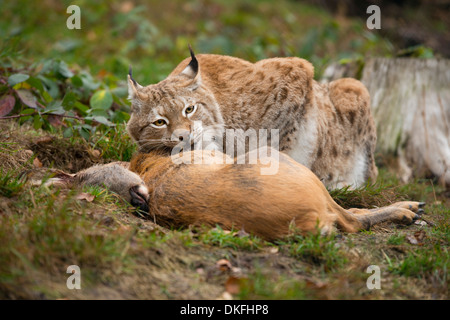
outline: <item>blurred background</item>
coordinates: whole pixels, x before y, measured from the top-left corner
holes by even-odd
[[[196,53],[214,53],[232,55],[252,61],[278,56],[297,56],[312,61],[316,70],[316,78],[320,78],[326,66],[331,62],[362,59],[367,56],[410,56],[426,58],[450,56],[450,0],[408,0],[387,1],[379,0],[365,1],[351,0],[333,1],[317,0],[239,1],[235,0],[155,1],[62,1],[52,0],[32,1],[19,0],[15,1],[1,1],[0,37],[2,41],[1,58],[16,56],[34,62],[44,59],[55,58],[63,60],[68,64],[88,68],[93,75],[105,76],[110,73],[124,80],[130,63],[134,67],[136,79],[144,85],[161,80],[188,54],[187,43],[192,45]],[[366,10],[370,4],[377,4],[381,10],[381,30],[369,30],[366,26],[367,15]],[[66,28],[66,21],[70,15],[66,11],[70,4],[78,5],[81,10],[81,30]]]

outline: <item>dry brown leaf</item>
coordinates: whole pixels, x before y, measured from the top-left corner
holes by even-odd
[[[24,153],[29,156],[31,156],[29,157],[33,156],[33,151],[28,149],[27,149],[23,151],[25,152]]]
[[[96,159],[100,158],[101,154],[101,152],[99,150],[95,149],[91,151],[90,150],[91,155]]]
[[[408,235],[407,237],[406,235],[406,238],[410,243],[415,245],[419,244],[418,240],[413,236],[412,235]]]
[[[90,194],[88,193],[83,192],[79,193],[76,197],[76,199],[81,200],[86,200],[87,202],[91,202],[95,199],[95,195]]]
[[[221,259],[216,262],[216,265],[220,271],[224,272],[228,271],[232,269],[232,266],[230,262],[226,259]]]
[[[414,234],[414,236],[418,241],[420,243],[424,242],[423,241],[426,237],[426,232],[423,230],[419,230],[421,231],[416,231]]]
[[[247,280],[246,278],[242,278],[231,276],[230,276],[225,283],[225,291],[231,294],[239,294],[242,288],[246,284]]]
[[[408,241],[412,244],[417,245],[423,245],[423,241],[426,237],[426,232],[424,231],[425,230],[415,231],[414,235],[409,235],[406,237]]]
[[[43,165],[41,161],[36,157],[33,161],[33,165],[35,168],[39,168],[43,167]]]
[[[14,96],[10,95],[7,95],[0,99],[0,117],[7,116],[13,109],[15,104],[15,100]]]
[[[271,254],[275,254],[279,252],[279,248],[277,247],[270,247],[269,249],[268,247],[265,251]]]

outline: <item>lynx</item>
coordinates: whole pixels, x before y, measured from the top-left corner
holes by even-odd
[[[327,234],[333,232],[336,228],[345,232],[356,232],[363,229],[367,229],[378,223],[386,221],[404,224],[410,224],[424,213],[423,207],[425,203],[405,201],[395,203],[389,206],[375,209],[343,209],[331,197],[325,187],[314,173],[285,154],[280,153],[277,158],[279,162],[279,172],[275,175],[260,175],[260,169],[266,161],[251,165],[227,164],[195,165],[184,165],[182,161],[177,163],[160,151],[152,151],[148,153],[139,153],[133,158],[127,171],[128,163],[114,163],[93,167],[76,174],[68,174],[58,171],[51,183],[65,186],[104,185],[147,213],[157,224],[170,228],[181,228],[191,226],[221,226],[224,230],[240,229],[269,241],[281,239],[293,232]],[[184,153],[182,157],[193,157],[198,150]],[[202,158],[209,155],[201,153]],[[272,155],[278,151],[272,150]]]
[[[235,57],[209,54],[196,55],[191,51],[191,56],[180,63],[166,79],[156,84],[143,87],[132,78],[131,71],[128,78],[129,98],[132,103],[128,131],[132,138],[138,143],[141,152],[159,150],[168,153],[181,141],[191,138],[195,142],[204,133],[201,128],[197,130],[194,126],[195,121],[201,121],[203,126],[208,128],[213,139],[221,139],[226,129],[237,129],[244,133],[251,129],[279,129],[279,150],[313,171],[327,188],[338,188],[346,186],[359,187],[365,184],[369,178],[375,182],[378,172],[374,162],[374,152],[376,141],[376,131],[370,108],[370,97],[364,85],[355,79],[345,78],[322,85],[313,79],[314,73],[313,66],[308,61],[295,57],[265,59],[254,64]]]

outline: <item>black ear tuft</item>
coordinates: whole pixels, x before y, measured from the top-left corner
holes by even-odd
[[[137,82],[133,79],[132,74],[132,68],[130,64],[129,66],[129,74],[130,78],[135,86],[137,86]]]
[[[196,74],[198,71],[198,62],[192,49],[192,48],[190,44],[188,45],[191,57],[191,61],[190,61],[189,65],[194,73]]]

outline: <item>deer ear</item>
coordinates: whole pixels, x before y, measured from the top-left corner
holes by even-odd
[[[129,100],[133,100],[136,97],[138,90],[142,88],[142,86],[135,81],[132,76],[132,69],[130,65],[129,69],[128,80],[128,98]]]
[[[191,60],[187,67],[181,72],[181,75],[184,75],[188,77],[193,80],[194,80],[192,84],[190,86],[194,91],[201,83],[201,79],[200,75],[199,64],[197,59],[190,45],[189,44],[189,49],[191,57]]]

